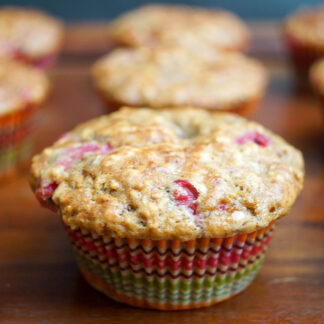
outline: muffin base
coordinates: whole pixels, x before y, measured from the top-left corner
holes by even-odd
[[[22,52],[15,52],[11,54],[9,58],[18,62],[24,63],[25,64],[30,65],[45,71],[45,72],[51,69],[56,62],[60,51],[62,50],[63,45],[63,41],[61,41],[58,45],[56,49],[51,53],[46,54],[37,58],[31,57],[28,55]]]
[[[249,117],[253,115],[259,106],[261,101],[262,97],[256,97],[249,100],[234,104],[232,106],[225,109],[213,108],[209,108],[201,107],[206,109],[207,111],[218,112],[224,112],[235,113],[245,117]],[[115,100],[111,97],[104,94],[99,90],[97,90],[98,95],[105,106],[108,112],[115,111],[124,106],[131,107],[148,107],[150,106],[140,105],[140,106],[127,103],[120,102]],[[191,105],[196,107],[200,107],[198,105]],[[160,108],[152,108],[157,110]],[[172,105],[167,107],[172,108]]]
[[[34,123],[33,116],[38,107],[28,104],[25,109],[22,109],[10,114],[0,117],[0,180],[8,178],[12,175],[19,169],[25,166],[32,153],[33,141]]]
[[[18,142],[10,145],[4,148],[0,148],[0,180],[6,179],[12,175],[16,172],[18,168],[23,167],[23,166],[31,155],[32,151],[33,143],[33,138],[30,136],[27,137]]]
[[[36,60],[32,60],[30,63],[34,66],[42,70],[47,71],[51,69],[55,64],[58,58],[58,53],[54,53],[54,54],[47,55],[43,57]]]
[[[320,58],[324,56],[324,48],[319,46],[320,47],[311,47],[304,44],[292,36],[285,36],[285,41],[288,47],[289,52],[293,66],[297,75],[303,79],[308,76],[308,71],[313,62]]]
[[[178,240],[149,240],[121,239],[98,236],[85,230],[66,228],[69,237],[82,275],[89,284],[113,299],[133,306],[163,310],[178,310],[205,307],[228,299],[244,290],[253,280],[257,274],[264,260],[266,251],[271,238],[275,223],[271,223],[268,227],[249,234],[243,234],[227,238],[218,238],[210,239],[204,238],[186,242],[182,242]]]
[[[139,45],[140,44],[134,44],[128,41],[117,38],[112,35],[108,33],[108,40],[109,50],[108,52],[113,50],[117,48],[120,48],[129,49],[141,47],[141,46],[148,47],[154,46],[159,43],[158,41],[154,40],[150,43],[143,44]],[[247,52],[251,44],[251,40],[249,37],[248,39],[242,40],[233,46],[229,47],[225,47],[221,48],[225,51],[234,52],[239,52],[243,53]],[[218,50],[221,46],[214,45],[209,48],[213,49]]]
[[[37,105],[31,104],[28,103],[24,108],[18,110],[0,117],[0,135],[3,130],[10,129],[15,129],[21,127],[39,107]]]
[[[311,69],[309,75],[309,80],[311,88],[316,97],[318,98],[321,108],[324,108],[324,96],[323,85],[321,85],[320,77],[315,73],[314,74],[314,70]]]

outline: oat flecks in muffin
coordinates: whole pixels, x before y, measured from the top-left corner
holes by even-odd
[[[304,45],[320,49],[324,51],[324,35],[323,31],[324,27],[324,6],[321,7],[305,10],[295,13],[286,19],[284,27],[284,31],[286,35],[292,37],[296,40]]]
[[[47,15],[41,11],[16,7],[5,7],[0,9],[0,57],[20,58],[30,60],[36,60],[45,56],[54,54],[60,50],[63,40],[63,25],[57,20]]]
[[[260,100],[263,95],[267,81],[267,74],[265,68],[257,61],[237,53],[227,53],[221,50],[213,51],[205,50],[200,53],[188,51],[178,47],[168,46],[164,47],[129,49],[118,49],[98,61],[94,66],[92,71],[95,86],[105,99],[124,105],[137,106],[146,106],[157,108],[191,105],[213,110],[225,110],[237,108],[247,103]]]
[[[249,41],[249,33],[247,27],[238,17],[231,13],[221,10],[182,6],[160,5],[147,5],[126,14],[115,20],[109,27],[109,33],[115,42],[121,44],[134,47],[141,46],[154,46],[158,44],[175,44],[195,51],[203,46],[207,46],[211,48],[222,48],[234,50],[241,50],[245,48]]]
[[[129,238],[172,239],[190,240],[201,237],[223,237],[250,232],[266,227],[271,221],[287,214],[302,187],[304,171],[301,153],[262,126],[231,114],[223,113],[209,113],[200,109],[184,108],[160,111],[145,109],[124,108],[115,113],[92,120],[77,127],[33,159],[31,171],[33,186],[39,199],[58,210],[65,224],[73,228],[81,227],[102,235]],[[86,151],[78,156],[67,168],[59,162],[70,156],[65,152],[90,145],[99,149]],[[238,140],[247,134],[258,134],[260,141],[249,135],[246,141]]]
[[[32,67],[13,61],[6,59],[0,59],[0,117],[12,113],[21,109],[25,109],[29,105],[38,105],[43,102],[48,94],[50,85],[48,79],[44,73],[44,72]]]

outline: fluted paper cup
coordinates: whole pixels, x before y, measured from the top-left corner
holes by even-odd
[[[133,306],[165,310],[178,310],[205,307],[225,300],[237,294],[246,288],[253,280],[259,271],[264,260],[274,227],[274,222],[265,228],[248,234],[238,235],[226,238],[200,239],[184,242],[177,240],[153,240],[123,239],[100,236],[85,230],[65,227],[73,247],[76,258],[82,275],[89,284],[113,299]]]

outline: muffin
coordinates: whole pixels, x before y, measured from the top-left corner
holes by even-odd
[[[0,179],[7,174],[23,160],[28,157],[31,149],[31,140],[33,125],[33,115],[37,109],[47,96],[49,91],[49,82],[44,72],[38,69],[12,60],[0,58]]]
[[[63,136],[49,148],[33,158],[31,170],[31,185],[39,202],[60,214],[73,247],[81,272],[88,283],[118,301],[137,306],[160,309],[182,309],[203,307],[222,301],[242,291],[254,278],[263,262],[276,220],[287,214],[302,188],[304,172],[302,154],[282,139],[259,125],[230,113],[212,113],[196,108],[182,107],[157,111],[144,108],[123,108],[117,112],[86,122]]]
[[[125,48],[115,50],[95,63],[92,70],[93,81],[96,89],[107,105],[110,110],[118,108],[124,105],[138,107],[145,106],[157,109],[165,107],[175,107],[187,105],[197,106],[209,110],[220,110],[236,112],[242,114],[249,114],[255,109],[263,96],[267,81],[267,74],[264,67],[257,61],[237,53],[230,53],[219,50],[205,50],[200,53],[189,51],[180,47],[171,46],[150,48],[146,47],[133,49]]]
[[[322,106],[324,107],[324,56],[323,58],[314,63],[311,67],[309,76],[310,78],[310,82],[315,92],[319,97],[321,101]]]
[[[244,50],[247,46],[249,42],[249,33],[247,27],[238,17],[231,13],[221,10],[199,8],[195,7],[164,5],[147,5],[123,15],[111,23],[108,29],[109,36],[117,45],[134,47],[145,46],[153,46],[161,44],[184,46],[190,50],[194,50],[199,49],[201,45],[212,48],[222,48],[230,50]]]
[[[320,7],[297,12],[287,18],[284,24],[284,35],[291,57],[293,63],[297,71],[302,75],[306,75],[311,64],[317,59],[324,56],[324,36],[323,32],[324,26],[324,7]]]
[[[48,69],[54,62],[63,45],[63,25],[57,20],[40,11],[36,10],[26,9],[18,7],[5,7],[0,10],[0,58],[9,58],[21,61],[33,65],[42,69]]]

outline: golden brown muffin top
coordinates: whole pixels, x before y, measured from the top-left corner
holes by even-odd
[[[55,53],[60,49],[63,39],[63,26],[59,21],[38,10],[27,9],[16,7],[5,7],[0,10],[0,57],[21,57],[35,60]]]
[[[37,106],[42,103],[48,94],[50,85],[47,77],[42,70],[32,67],[7,59],[0,59],[0,117],[31,106],[32,104]]]
[[[189,240],[201,237],[225,237],[254,231],[264,227],[277,218],[286,215],[302,188],[304,172],[303,159],[300,152],[260,125],[232,114],[224,113],[210,113],[201,109],[184,107],[177,109],[159,111],[126,107],[115,113],[103,116],[80,125],[32,159],[31,182],[37,197],[42,203],[57,210],[67,225],[73,228],[83,228],[98,234],[122,238],[174,239]]]
[[[267,82],[267,74],[264,67],[257,61],[237,53],[230,53],[217,50],[205,50],[200,53],[196,52],[191,52],[180,47],[169,47],[139,48],[133,49],[127,48],[117,49],[99,60],[93,67],[92,72],[95,86],[104,97],[124,105],[137,106],[146,106],[157,108],[190,105],[212,110],[223,109],[231,109],[244,103],[262,96]]]
[[[284,30],[287,35],[292,37],[301,42],[305,45],[319,47],[324,48],[324,6],[320,7],[297,12],[286,19],[284,26]]]
[[[313,64],[310,70],[310,78],[312,85],[316,91],[318,91],[323,97],[324,93],[324,58],[323,58]]]
[[[164,5],[147,5],[125,14],[111,23],[109,27],[109,34],[117,43],[132,47],[143,46],[150,46],[158,44],[176,44],[194,50],[203,45],[213,48],[218,47],[234,50],[241,50],[245,48],[249,40],[249,35],[247,27],[238,17],[231,13],[221,10],[199,8],[195,7]]]

